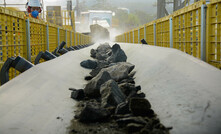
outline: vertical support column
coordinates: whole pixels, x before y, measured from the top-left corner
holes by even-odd
[[[206,7],[207,9],[206,5],[202,5],[201,8],[201,60],[206,61]]]
[[[156,46],[156,23],[154,23],[154,46]]]
[[[80,40],[81,44],[84,45],[83,38],[85,37],[82,35],[79,36],[81,37]]]
[[[80,32],[78,35],[79,45],[81,45],[81,37]]]
[[[80,34],[76,33],[77,41],[77,45],[79,45],[79,35]]]
[[[133,43],[135,43],[135,38],[134,29],[133,32]]]
[[[74,47],[76,44],[76,32],[74,30]]]
[[[76,41],[76,45],[78,45],[78,41],[77,32],[75,34]]]
[[[81,34],[78,35],[79,41],[79,45],[82,45],[82,38]]]
[[[31,62],[31,47],[30,43],[31,45],[30,38],[30,22],[28,18],[26,21],[26,39],[27,45],[26,43],[27,49],[27,60]]]
[[[124,41],[125,39],[125,35],[124,34],[120,35],[122,36],[122,42],[126,42]]]
[[[146,37],[146,26],[144,26],[144,38],[147,42]]]
[[[173,48],[173,21],[171,16],[170,21],[170,48]]]
[[[66,47],[68,46],[67,43],[68,45],[67,38],[67,30],[65,30],[65,37]]]
[[[72,46],[72,31],[70,31],[70,46]]]
[[[138,29],[138,45],[140,42],[140,29]]]
[[[46,28],[46,48],[49,52],[49,27],[47,23]]]
[[[81,41],[80,34],[78,34],[78,45],[81,45]]]
[[[57,28],[57,32],[58,36],[57,34],[58,38],[57,36],[58,42],[58,47],[60,44],[60,34],[59,27]]]
[[[129,39],[128,43],[132,43],[130,42],[131,38],[130,40],[131,35],[130,37],[130,31],[129,33]]]
[[[212,22],[211,19],[206,19],[206,24],[207,22],[206,26],[207,24],[206,29],[206,34],[207,32],[206,38],[207,36],[206,41],[207,42],[206,45],[207,43],[206,48],[206,62],[209,63],[210,63],[211,59],[211,54],[210,56],[211,52],[211,46],[210,45],[211,41],[210,43],[211,39],[211,36],[210,36],[212,32],[211,23]],[[207,18],[210,18],[212,15],[212,7],[211,6],[213,5],[208,4],[207,7]]]
[[[128,41],[127,37],[128,39],[127,34],[126,32],[126,43],[128,42],[127,39]]]

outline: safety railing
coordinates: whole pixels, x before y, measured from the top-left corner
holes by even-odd
[[[207,54],[206,61],[211,64],[219,68],[221,68],[221,0],[211,0],[211,2],[208,6],[207,13],[207,49]]]
[[[202,32],[204,30],[200,29],[206,27],[205,23],[205,19],[202,18],[204,18],[206,14],[204,4],[206,3],[202,2],[199,2],[184,8],[181,10],[176,11],[173,15],[172,22],[173,20],[173,47],[194,56],[195,57],[205,60],[203,56],[206,56],[202,54],[201,53],[201,45],[204,46],[205,46],[205,42],[202,42],[201,44],[201,39],[206,38]],[[203,25],[202,23],[203,20]]]
[[[168,16],[155,20],[140,27],[127,32],[117,36],[115,40],[119,42],[136,43],[140,43],[140,39],[145,39],[148,44],[157,46],[174,48],[182,51],[195,57],[207,62],[212,65],[218,68],[221,68],[221,46],[220,48],[221,42],[221,0],[211,0],[209,4],[208,4],[203,0],[200,1],[179,10]]]
[[[62,26],[66,29],[73,30],[75,30],[75,20],[74,11],[62,10],[51,10],[47,11],[41,13],[43,14],[40,14],[40,18],[44,20],[45,22],[52,23],[57,25]]]
[[[170,47],[170,20],[171,16],[168,16],[161,19],[157,20],[156,21],[156,40],[157,38],[156,42],[157,46],[166,47]]]
[[[2,7],[0,7],[0,70],[7,58],[13,57],[20,56],[28,60],[33,63],[35,59],[39,52],[47,50],[51,52],[55,50],[62,41],[66,41],[66,47],[78,45],[91,44],[91,37],[73,31],[73,30],[50,23],[46,23],[45,21],[31,18],[26,18],[23,13],[18,12],[9,10]],[[11,79],[20,74],[13,69],[10,69],[9,74],[9,78]],[[80,41],[81,38],[84,41]]]
[[[145,31],[144,29],[144,33],[146,36],[145,37],[148,43],[154,45],[155,43],[155,35],[156,31],[154,30],[156,30],[156,26],[154,22],[155,21],[149,23],[145,25],[144,24]]]
[[[24,15],[20,13],[16,12],[18,13],[9,10],[3,9],[5,8],[0,8],[0,57],[1,55],[0,62],[0,67],[1,69],[4,63],[7,59],[9,57],[16,56],[20,56],[25,57],[27,56],[26,47],[26,38],[25,33],[26,35],[26,29]],[[20,74],[13,69],[8,70],[10,71],[9,77],[11,78],[17,76],[18,74]]]

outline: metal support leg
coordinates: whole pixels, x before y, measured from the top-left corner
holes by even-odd
[[[15,57],[17,58],[14,57],[8,58],[4,64],[3,65],[1,69],[0,76],[1,85],[2,85],[9,81],[9,69],[12,67],[16,70],[20,72],[21,73],[22,73],[27,70],[34,66],[32,63],[23,58],[19,56]]]
[[[206,9],[207,11],[206,7],[207,9],[206,5],[202,5],[201,8],[201,60],[206,61]]]
[[[60,44],[60,33],[59,28],[57,28],[57,32],[58,36],[57,34],[58,38],[57,36],[58,42],[58,48]]]
[[[72,46],[72,32],[70,32],[70,46]]]
[[[154,46],[158,45],[156,43],[156,23],[154,23]]]
[[[128,41],[127,37],[128,38],[126,33],[126,44]]]
[[[28,18],[26,21],[26,35],[27,45],[26,43],[27,47],[27,60],[31,62],[31,47],[30,43],[31,45],[30,40],[30,22]]]
[[[173,25],[172,16],[170,19],[170,48],[173,48]]]
[[[74,41],[73,39],[74,43],[74,47],[76,44],[76,32],[72,33],[74,34]]]
[[[133,32],[133,43],[135,43],[135,38],[134,29]]]
[[[79,45],[79,34],[75,35],[77,36],[77,45]]]
[[[144,39],[147,40],[146,35],[146,26],[144,26]]]
[[[46,28],[46,48],[49,52],[49,27],[47,23]]]
[[[65,30],[65,36],[66,48],[68,43],[67,40],[67,30]]]
[[[140,29],[138,29],[138,45],[140,42]]]

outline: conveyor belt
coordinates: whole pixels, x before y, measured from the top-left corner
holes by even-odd
[[[121,46],[128,57],[128,61],[135,65],[135,69],[137,72],[135,82],[140,85],[150,101],[154,110],[159,116],[162,123],[166,126],[173,126],[171,133],[187,134],[188,133],[200,134],[207,133],[217,133],[221,131],[221,81],[221,72],[216,68],[193,57],[174,49],[157,47],[137,44],[126,44]],[[38,65],[25,72],[7,83],[0,88],[0,134],[26,134],[30,133],[37,134],[63,134],[67,132],[70,122],[74,115],[74,110],[75,101],[69,98],[71,93],[68,89],[70,87],[79,88],[83,88],[86,83],[84,77],[91,71],[80,67],[80,62],[90,58],[90,49],[99,46],[97,44],[90,47],[77,51],[70,52],[50,61]]]

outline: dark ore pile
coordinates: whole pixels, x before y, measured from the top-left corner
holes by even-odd
[[[141,86],[136,86],[134,81],[136,72],[132,70],[134,70],[135,66],[127,61],[127,57],[125,53],[121,48],[120,45],[116,44],[111,47],[108,43],[105,43],[100,45],[97,49],[91,49],[91,56],[95,60],[88,60],[82,61],[80,65],[85,68],[92,70],[88,76],[85,76],[85,78],[88,82],[84,89],[80,89],[70,88],[71,92],[71,98],[77,101],[76,109],[74,118],[70,127],[70,134],[121,134],[125,133],[154,134],[169,134],[169,130],[173,127],[166,127],[162,124],[160,122],[153,110],[149,101],[145,98],[145,94],[141,90]]]

